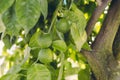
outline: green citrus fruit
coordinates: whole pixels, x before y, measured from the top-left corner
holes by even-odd
[[[63,33],[67,33],[65,32],[69,31],[70,27],[69,22],[65,19],[61,19],[57,22],[56,26],[57,30]]]
[[[52,39],[51,35],[47,33],[45,34],[46,33],[43,34],[39,32],[37,32],[34,34],[33,35],[30,40],[29,45],[31,48],[48,48],[52,43]]]
[[[48,48],[52,43],[52,38],[50,34],[43,34],[41,35],[40,35],[38,39],[40,47],[41,48]]]
[[[39,51],[38,58],[41,62],[46,64],[52,62],[53,58],[53,51],[52,53],[51,49],[47,48],[48,49],[42,49]]]

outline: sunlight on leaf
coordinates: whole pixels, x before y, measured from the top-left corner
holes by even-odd
[[[47,67],[41,64],[34,64],[28,69],[27,76],[27,80],[51,80],[51,76],[50,71],[46,68]]]
[[[6,28],[6,34],[8,34],[12,36],[18,36],[21,28],[22,28],[20,24],[18,22],[16,17],[15,12],[13,8],[13,7],[9,9],[2,15],[2,18]]]
[[[0,33],[5,31],[5,26],[2,20],[1,15],[0,16]]]
[[[21,75],[17,74],[7,74],[3,76],[0,78],[0,80],[20,80],[20,77],[19,76]]]
[[[46,19],[48,12],[48,4],[47,0],[40,0],[40,5],[41,11],[44,17],[44,19]]]
[[[14,2],[14,0],[0,0],[0,14],[5,12]]]
[[[75,25],[77,24],[73,24],[71,28],[71,33],[72,39],[73,39],[77,49],[78,49],[79,52],[81,49],[81,48],[86,41],[87,37],[87,35],[85,31],[84,30],[84,34],[83,32],[79,32],[79,30],[77,26]]]
[[[31,28],[32,29],[34,27],[40,16],[40,0],[17,0],[16,3],[15,9],[16,11],[16,15],[18,19],[18,20],[21,24],[22,26],[25,30],[25,34],[27,34]]]

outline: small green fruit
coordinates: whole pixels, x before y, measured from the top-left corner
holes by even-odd
[[[57,22],[56,27],[56,29],[61,32],[64,33],[66,33],[68,30],[69,32],[70,26],[69,22],[65,19],[61,19]]]
[[[41,48],[48,48],[52,43],[52,38],[50,34],[44,34],[40,35],[40,37],[38,39],[40,47]]]
[[[47,48],[48,49],[41,49],[39,52],[38,58],[41,62],[46,64],[52,62],[53,58],[53,51],[52,53],[51,49]]]

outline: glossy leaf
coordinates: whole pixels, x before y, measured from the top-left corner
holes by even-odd
[[[20,75],[18,74],[7,74],[3,76],[0,78],[0,80],[20,80]]]
[[[35,49],[34,49],[30,51],[30,54],[35,58],[37,58],[40,50],[39,48]]]
[[[5,32],[5,28],[6,29],[1,17],[1,14],[0,16],[0,33],[3,32]]]
[[[71,35],[74,42],[78,51],[82,50],[81,49],[81,48],[86,41],[87,37],[85,30],[84,33],[79,31],[79,29],[76,24],[72,24],[71,29]]]
[[[52,46],[54,48],[60,51],[66,52],[65,51],[67,50],[67,46],[65,42],[62,40],[55,40],[57,41],[53,41]]]
[[[47,67],[51,73],[51,80],[56,80],[58,76],[58,71],[60,70],[57,70],[51,66],[48,65]]]
[[[40,16],[40,0],[17,0],[16,3],[15,10],[16,8],[16,13],[18,20],[21,24],[22,26],[25,30],[25,34],[27,34],[28,33],[30,29],[32,29],[38,20]]]
[[[75,4],[72,4],[72,11],[70,11],[66,10],[64,13],[64,15],[69,22],[70,24],[75,23],[77,26],[80,32],[84,32],[86,25],[86,20],[84,16],[83,12],[78,9]]]
[[[48,4],[47,0],[40,0],[40,5],[41,11],[44,17],[44,19],[46,19],[48,12]]]
[[[29,46],[33,48],[47,48],[51,45],[52,41],[52,38],[50,34],[46,33],[42,34],[41,32],[37,32],[31,37],[30,41]]]
[[[11,6],[14,2],[14,0],[0,0],[0,14],[4,13],[10,6],[11,8]]]
[[[73,11],[66,11],[65,10],[64,15],[68,21],[69,21],[71,25],[70,34],[71,36],[69,37],[73,39],[70,40],[75,43],[74,44],[76,45],[77,50],[81,51],[80,50],[81,48],[86,41],[87,37],[85,30],[86,24],[86,20],[84,16],[83,12],[78,9],[75,4],[72,4],[71,10]]]
[[[84,32],[86,25],[86,20],[82,11],[79,10],[75,4],[72,4],[72,9],[74,13],[74,17],[75,15],[76,17],[77,24],[76,22],[77,26],[78,28],[79,26],[79,30],[82,32]]]
[[[39,32],[35,32],[32,36],[30,40],[29,45],[31,48],[39,48],[39,40],[38,39],[41,34],[40,30]]]
[[[27,75],[27,80],[51,80],[51,76],[50,72],[47,68],[47,67],[41,64],[36,64],[32,65],[28,70]]]
[[[18,23],[15,13],[15,12],[13,7],[9,9],[3,14],[2,18],[6,28],[6,34],[8,34],[12,36],[18,36],[21,28],[22,28],[20,24]]]

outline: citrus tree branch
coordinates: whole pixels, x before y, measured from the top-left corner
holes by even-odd
[[[105,48],[110,49],[112,50],[112,46],[114,39],[119,27],[120,21],[120,4],[119,6],[120,0],[115,0],[117,1],[112,1],[110,8],[108,12],[108,14],[107,14],[101,29],[92,46],[94,50],[99,50],[100,48],[103,49],[107,49]]]
[[[108,4],[109,2],[110,4],[111,0],[103,0],[102,2],[99,0],[97,0],[98,4],[101,4],[97,6],[92,15],[90,19],[87,24],[86,29],[86,31],[88,36],[88,38],[91,33],[94,27],[94,26],[101,14],[104,10],[105,8]]]

